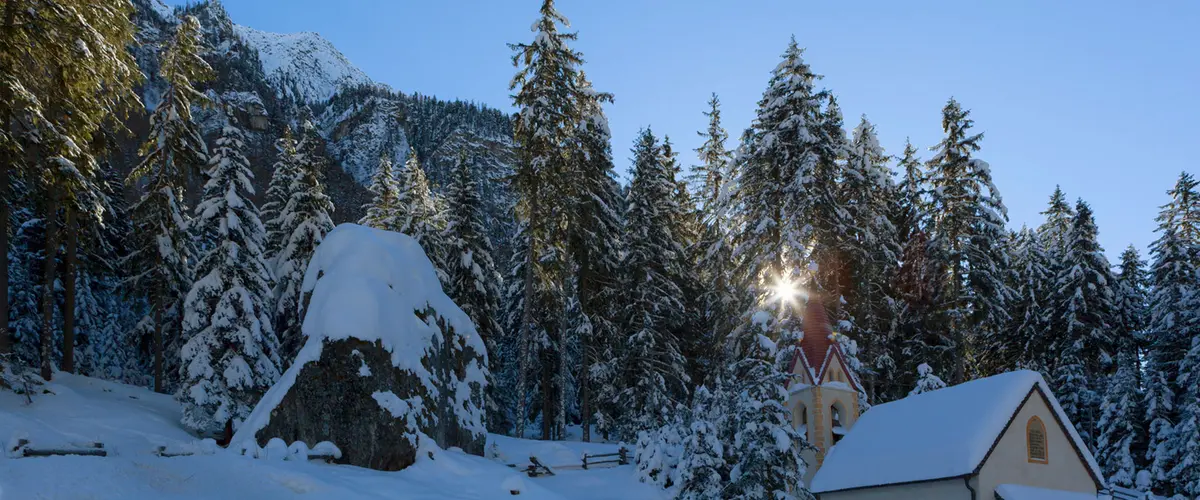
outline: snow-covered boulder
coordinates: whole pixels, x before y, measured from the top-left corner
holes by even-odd
[[[236,432],[233,442],[251,440],[265,446],[271,438],[309,442],[333,441],[341,451],[341,462],[381,470],[401,470],[414,462],[418,448],[433,443],[443,448],[457,447],[482,457],[486,435],[482,397],[486,379],[486,351],[470,319],[443,293],[432,265],[417,242],[406,235],[344,223],[331,232],[318,248],[308,268],[303,287],[308,303],[302,329],[307,341],[294,362]]]

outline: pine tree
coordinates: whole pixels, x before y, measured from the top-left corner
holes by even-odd
[[[477,185],[473,178],[470,164],[462,154],[455,168],[454,176],[448,190],[451,209],[445,238],[450,248],[449,293],[455,303],[471,318],[484,342],[489,355],[489,375],[500,373],[500,354],[497,349],[497,340],[503,336],[499,320],[499,302],[501,297],[502,281],[493,260],[493,249],[484,226],[482,202]],[[489,422],[495,424],[503,420],[500,404],[495,394],[494,383],[489,381],[486,402]],[[377,191],[377,199],[382,198]],[[381,203],[377,207],[386,206]]]
[[[895,227],[889,217],[897,187],[892,181],[886,155],[878,142],[874,127],[864,116],[854,131],[844,172],[844,180],[840,183],[839,202],[847,214],[850,227],[839,246],[844,257],[844,276],[850,280],[843,292],[854,329],[853,333],[861,348],[865,364],[856,372],[864,381],[871,396],[875,394],[876,386],[896,376],[896,361],[887,347],[894,332],[898,312],[890,280],[900,256],[900,248]]]
[[[1072,223],[1076,215],[1060,186],[1057,186],[1051,196],[1047,209],[1040,213],[1046,217],[1043,225],[1038,228],[1038,233],[1048,251],[1053,257],[1058,258],[1067,246],[1067,241]]]
[[[752,144],[743,150],[741,170],[738,181],[739,224],[741,228],[732,254],[739,260],[739,285],[746,295],[745,304],[753,310],[770,296],[771,287],[778,282],[793,283],[800,281],[799,270],[806,267],[809,257],[806,249],[813,237],[814,221],[808,219],[814,199],[810,194],[821,157],[818,142],[825,94],[814,90],[816,76],[802,58],[802,52],[793,38],[782,57],[783,61],[774,70],[768,87],[760,101],[753,127]]]
[[[679,246],[671,232],[671,218],[676,209],[672,173],[660,152],[660,147],[650,129],[644,129],[633,149],[634,169],[627,202],[625,240],[625,258],[622,265],[626,273],[624,288],[627,296],[621,315],[626,341],[620,353],[620,388],[615,406],[626,409],[618,435],[629,438],[658,425],[671,414],[678,396],[684,393],[688,379],[680,343],[673,330],[685,314],[679,285],[671,276]]]
[[[1049,371],[1053,364],[1053,337],[1050,331],[1051,295],[1055,278],[1051,271],[1050,258],[1038,232],[1023,227],[1013,239],[1011,260],[1014,280],[1011,286],[1014,292],[1014,301],[1011,308],[1012,326],[998,338],[993,338],[989,343],[989,350],[997,355],[994,366],[1009,366],[1039,371],[1049,380]]]
[[[254,192],[250,166],[242,152],[245,148],[243,132],[233,122],[224,126],[208,165],[208,180],[193,223],[206,229],[214,238],[214,246],[197,261],[194,275],[198,278],[186,297],[184,308],[184,334],[187,341],[182,347],[180,376],[185,382],[178,395],[183,407],[182,423],[188,428],[203,435],[214,435],[222,431],[230,419],[235,430],[280,375],[279,345],[271,326],[269,310],[269,276],[264,254],[265,229],[258,216],[258,209],[250,199]]]
[[[519,303],[512,305],[519,317],[512,326],[517,333],[518,359],[518,418],[516,434],[523,435],[528,399],[524,396],[533,386],[530,382],[535,357],[540,367],[539,386],[534,393],[541,395],[542,437],[549,440],[562,430],[559,425],[566,408],[560,407],[566,390],[561,361],[566,344],[565,330],[557,319],[568,305],[564,286],[568,273],[566,218],[574,187],[570,181],[575,162],[563,152],[572,151],[576,126],[582,110],[578,98],[579,69],[583,56],[566,45],[576,39],[576,34],[561,32],[559,26],[569,26],[567,19],[556,10],[552,0],[544,0],[539,17],[530,29],[536,34],[532,43],[512,44],[514,66],[519,69],[510,84],[517,113],[513,128],[520,158],[511,179],[511,187],[518,197],[514,213],[522,228],[518,245],[522,257],[520,284],[513,283],[521,292]]]
[[[292,183],[301,175],[301,164],[297,149],[297,143],[292,134],[292,129],[288,127],[281,138],[276,141],[277,160],[273,167],[272,173],[261,209],[261,218],[265,223],[267,233],[265,249],[269,260],[273,262],[290,234],[284,226],[284,221],[281,216],[290,198]]]
[[[908,396],[912,396],[944,388],[947,386],[945,382],[935,374],[933,368],[929,365],[925,363],[921,363],[917,368],[918,378],[916,385],[913,390],[909,392]]]
[[[1175,427],[1181,423],[1181,411],[1185,402],[1182,393],[1181,370],[1185,355],[1191,348],[1193,339],[1200,334],[1200,289],[1197,285],[1197,264],[1200,260],[1200,196],[1195,179],[1185,172],[1181,174],[1173,189],[1167,192],[1172,201],[1162,206],[1157,218],[1159,237],[1151,246],[1153,261],[1150,273],[1153,287],[1149,299],[1150,317],[1146,334],[1148,345],[1144,366],[1145,420],[1148,432],[1147,459],[1154,489],[1168,493],[1177,485],[1169,473],[1180,463],[1180,436]]]
[[[1144,436],[1140,420],[1142,415],[1141,404],[1143,396],[1140,391],[1136,351],[1126,348],[1117,355],[1115,372],[1109,379],[1100,409],[1099,432],[1096,448],[1096,459],[1103,471],[1109,484],[1126,488],[1136,487],[1139,458],[1136,453]]]
[[[432,191],[428,180],[415,152],[410,150],[409,158],[399,172],[397,186],[399,195],[396,215],[399,231],[412,237],[420,244],[433,264],[440,280],[444,284],[449,284],[449,277],[447,273],[448,265],[446,261],[446,244],[441,237],[445,227],[445,215],[439,206],[440,201]]]
[[[1007,219],[1006,210],[992,182],[990,168],[986,162],[971,157],[978,149],[982,134],[971,134],[972,121],[956,100],[950,99],[943,110],[942,128],[947,137],[932,149],[936,154],[928,161],[930,198],[930,255],[945,267],[943,305],[937,313],[944,316],[951,341],[951,383],[960,383],[967,380],[968,359],[977,334],[986,336],[999,329],[1008,321],[1007,303],[1011,293],[1005,282],[1005,270],[1008,264],[1000,243],[1006,238],[1004,226]]]
[[[706,140],[696,151],[702,164],[693,168],[697,179],[692,183],[697,186],[693,194],[699,207],[701,222],[697,244],[693,251],[695,255],[697,280],[701,285],[695,300],[699,303],[699,332],[707,335],[707,350],[698,361],[693,372],[693,382],[703,383],[707,377],[702,377],[700,371],[714,376],[722,364],[720,360],[722,337],[735,326],[742,311],[739,301],[739,293],[734,282],[734,269],[730,232],[733,224],[731,201],[737,174],[732,154],[724,147],[728,136],[720,121],[719,101],[715,92],[709,102],[710,110],[703,114],[709,118],[709,128],[697,133]]]
[[[1185,355],[1180,366],[1179,378],[1177,383],[1179,404],[1178,409],[1179,420],[1175,427],[1173,438],[1167,443],[1171,454],[1176,460],[1175,466],[1167,473],[1173,485],[1173,489],[1176,493],[1195,497],[1200,496],[1200,336],[1193,336],[1190,348]]]
[[[319,156],[313,153],[312,146],[297,145],[296,155],[289,158],[285,136],[284,153],[279,162],[295,161],[298,168],[288,188],[289,199],[277,218],[276,229],[285,237],[278,253],[271,263],[275,280],[272,295],[274,299],[273,326],[280,345],[279,356],[282,369],[286,369],[303,346],[304,337],[301,331],[301,321],[303,317],[301,289],[308,265],[317,247],[334,226],[331,217],[334,207],[324,190],[321,167],[323,163]],[[281,166],[277,165],[277,176]]]
[[[379,166],[372,178],[371,183],[368,189],[373,195],[371,202],[363,207],[367,213],[359,220],[359,224],[375,228],[393,231],[399,230],[401,225],[399,218],[400,193],[394,173],[391,160],[385,156],[380,159]]]
[[[578,384],[582,438],[586,442],[591,440],[591,424],[596,413],[614,414],[605,399],[615,393],[614,367],[610,366],[619,343],[618,326],[613,319],[620,290],[621,213],[620,186],[616,181],[611,152],[611,136],[602,104],[612,100],[611,95],[595,91],[580,71],[579,88],[582,116],[575,133],[579,150],[575,157],[578,162],[571,182],[574,186],[569,249],[575,272],[575,284],[579,313],[571,316],[570,332],[580,342],[581,363]]]
[[[790,498],[806,499],[812,497],[801,481],[807,466],[798,453],[808,444],[791,424],[791,413],[785,406],[787,394],[784,384],[788,376],[779,370],[776,364],[776,344],[764,335],[770,331],[778,331],[777,318],[764,310],[753,314],[748,326],[734,333],[732,363],[729,369],[733,386],[731,392],[736,398],[732,405],[731,424],[734,433],[729,454],[732,467],[728,486],[723,498],[741,499]]]
[[[154,356],[153,370],[154,390],[160,392],[166,389],[165,350],[168,335],[175,336],[179,328],[181,302],[192,282],[189,266],[193,251],[188,235],[184,190],[187,178],[207,160],[207,148],[191,115],[193,101],[203,102],[205,98],[192,85],[211,77],[212,69],[200,56],[201,45],[199,21],[189,15],[180,22],[173,42],[163,56],[160,72],[169,85],[151,116],[150,134],[141,151],[142,161],[130,174],[127,182],[145,181],[144,195],[131,208],[134,228],[130,255],[124,260],[132,274],[128,284],[132,291],[152,304],[149,320],[153,327],[152,345]]]
[[[1095,381],[1103,377],[1112,360],[1114,341],[1112,334],[1115,296],[1111,287],[1115,281],[1109,264],[1097,240],[1097,231],[1091,209],[1088,204],[1080,200],[1075,207],[1076,216],[1067,237],[1063,257],[1063,265],[1054,282],[1055,290],[1052,295],[1052,324],[1056,342],[1051,352],[1062,353],[1054,372],[1055,392],[1063,403],[1064,409],[1086,442],[1094,444],[1097,399],[1095,392]]]
[[[716,422],[724,416],[720,412],[722,403],[713,396],[705,386],[699,386],[693,395],[692,420],[679,465],[680,476],[679,489],[679,499],[684,500],[704,500],[722,497],[724,481],[723,476],[728,473],[724,455],[724,445],[721,441]]]

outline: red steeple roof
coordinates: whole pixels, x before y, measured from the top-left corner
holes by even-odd
[[[819,371],[825,363],[825,358],[830,352],[830,346],[837,343],[831,339],[832,331],[826,310],[820,300],[815,297],[810,297],[805,308],[803,320],[803,337],[800,343],[802,353],[811,368],[815,371]]]
[[[850,368],[841,350],[839,343],[834,339],[831,323],[824,305],[816,295],[810,295],[805,307],[802,326],[803,336],[799,344],[800,352],[792,364],[792,373],[796,372],[796,364],[803,358],[809,374],[812,378],[811,383],[819,385],[825,371],[829,364],[829,357],[837,357],[844,368],[848,372],[851,385],[858,390],[857,377],[849,373]]]

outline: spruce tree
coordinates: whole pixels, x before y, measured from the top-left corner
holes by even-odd
[[[1192,336],[1190,349],[1186,353],[1181,363],[1178,382],[1178,422],[1174,429],[1172,439],[1166,444],[1175,460],[1175,466],[1167,473],[1175,493],[1195,497],[1200,496],[1200,336]]]
[[[191,284],[190,264],[193,250],[187,230],[188,221],[184,192],[187,178],[203,165],[207,158],[207,148],[191,115],[193,101],[204,102],[204,97],[192,85],[212,77],[212,69],[201,57],[200,23],[193,17],[187,16],[179,23],[173,42],[163,55],[160,71],[168,86],[150,119],[150,134],[141,151],[142,161],[129,175],[128,183],[144,183],[144,195],[130,208],[134,224],[130,255],[124,259],[131,273],[129,289],[152,304],[148,319],[153,328],[152,348],[154,355],[153,371],[154,391],[161,392],[166,389],[165,346],[170,342],[164,337],[179,335],[181,302]]]
[[[420,243],[427,256],[432,262],[442,284],[449,284],[446,243],[442,237],[446,221],[437,196],[433,193],[428,180],[414,150],[410,150],[409,158],[400,170],[397,183],[398,196],[398,208],[395,216],[398,223],[397,230],[412,237]]]
[[[724,445],[721,441],[717,422],[725,416],[720,413],[723,402],[714,398],[713,394],[704,386],[699,386],[693,396],[692,419],[678,468],[680,472],[679,495],[680,500],[704,500],[722,497],[724,480],[723,476],[729,472],[724,457]]]
[[[722,498],[743,499],[781,498],[811,499],[811,495],[801,481],[807,467],[799,453],[808,443],[791,424],[791,413],[786,407],[787,392],[784,385],[789,376],[778,369],[776,362],[776,344],[766,336],[767,332],[779,330],[777,317],[765,311],[753,313],[748,325],[736,332],[732,341],[731,392],[735,398],[731,406],[732,445],[728,453],[732,466],[728,485]]]
[[[281,217],[290,197],[292,184],[301,173],[301,164],[297,149],[298,144],[293,136],[291,128],[287,126],[281,138],[276,141],[277,160],[272,169],[272,173],[261,209],[261,218],[264,222],[267,233],[265,249],[269,261],[273,261],[291,233],[285,232],[284,221]]]
[[[928,172],[930,199],[930,254],[945,268],[943,288],[945,294],[938,314],[943,316],[950,340],[951,383],[960,383],[968,379],[968,359],[977,335],[990,335],[1009,321],[1007,306],[1010,295],[1004,275],[1008,263],[1001,244],[1005,237],[1006,209],[992,182],[990,168],[987,163],[971,156],[978,150],[982,134],[972,134],[970,130],[974,122],[956,100],[950,99],[943,110],[942,127],[946,137],[932,150],[936,153],[928,162]]]
[[[269,275],[264,254],[265,229],[259,218],[258,210],[250,198],[254,193],[250,165],[244,154],[244,135],[234,122],[224,126],[209,162],[203,200],[198,204],[193,222],[214,237],[212,248],[197,261],[194,273],[197,279],[186,297],[184,308],[184,333],[186,340],[181,353],[181,378],[184,384],[178,394],[183,407],[183,426],[202,435],[217,435],[231,420],[233,428],[237,428],[280,374],[279,345],[271,326],[269,304]]]
[[[745,294],[745,303],[751,310],[742,313],[748,315],[770,296],[772,286],[779,282],[792,283],[801,281],[800,270],[806,268],[810,256],[806,250],[813,237],[814,221],[808,219],[814,199],[810,192],[821,157],[818,140],[825,94],[814,89],[817,77],[802,59],[802,51],[792,38],[758,105],[753,127],[752,145],[745,148],[738,182],[739,224],[741,228],[733,252],[740,260],[738,281]]]
[[[542,438],[549,439],[562,430],[558,425],[566,408],[560,407],[566,390],[563,370],[569,369],[560,363],[566,345],[565,330],[556,318],[567,306],[564,284],[568,275],[567,238],[564,231],[573,186],[570,181],[575,162],[563,152],[571,151],[581,106],[578,101],[579,68],[583,56],[566,45],[576,39],[576,34],[559,31],[570,24],[555,8],[553,0],[544,0],[540,10],[540,17],[530,29],[536,34],[530,43],[511,44],[516,74],[510,84],[517,113],[514,125],[514,137],[518,146],[518,163],[511,178],[511,187],[518,197],[514,213],[523,229],[518,237],[524,239],[519,244],[522,274],[518,287],[521,293],[518,304],[510,306],[519,312],[513,327],[517,333],[518,359],[518,418],[516,434],[523,435],[528,400],[524,395],[532,386],[528,377],[537,376],[539,387],[535,393],[541,396]],[[535,357],[541,374],[531,373]]]
[[[1145,436],[1140,422],[1143,396],[1140,391],[1137,359],[1135,350],[1127,348],[1119,352],[1116,359],[1116,372],[1109,378],[1100,408],[1099,431],[1096,448],[1096,459],[1102,469],[1109,484],[1126,488],[1135,488],[1140,457],[1136,454]]]
[[[709,118],[708,129],[697,133],[706,140],[696,151],[702,163],[693,168],[696,177],[694,196],[700,211],[701,224],[696,245],[694,249],[697,279],[701,285],[695,298],[699,305],[699,332],[707,335],[707,349],[693,374],[694,382],[701,383],[719,371],[722,339],[737,323],[741,310],[739,292],[735,286],[731,234],[733,224],[732,209],[733,192],[737,173],[732,153],[724,146],[728,136],[720,121],[719,101],[715,92],[709,102],[709,110],[703,114]],[[698,371],[705,371],[709,377],[701,377]]]
[[[684,314],[681,289],[671,276],[679,246],[671,232],[672,216],[676,211],[673,177],[655,137],[648,128],[641,132],[633,151],[634,158],[633,175],[627,201],[624,260],[626,300],[621,315],[626,341],[620,353],[620,385],[616,405],[626,411],[618,434],[627,439],[651,428],[670,416],[679,395],[683,394],[688,380],[679,340],[673,332]]]
[[[1039,371],[1048,379],[1054,356],[1050,317],[1053,313],[1051,295],[1055,278],[1051,271],[1050,259],[1039,233],[1023,227],[1013,239],[1011,256],[1014,298],[1011,308],[1012,322],[1003,334],[990,340],[988,349],[997,355],[995,366],[1008,366]]]
[[[1057,186],[1051,196],[1046,210],[1040,213],[1045,217],[1045,221],[1038,229],[1038,233],[1043,243],[1052,257],[1059,258],[1066,247],[1068,238],[1072,223],[1076,215],[1060,186]]]
[[[918,379],[916,385],[913,390],[909,392],[909,396],[921,394],[944,388],[947,386],[945,382],[935,374],[933,368],[929,365],[925,363],[921,363],[917,368]]]
[[[272,295],[274,299],[273,326],[280,345],[279,357],[282,369],[286,369],[303,346],[304,336],[301,331],[301,322],[303,318],[301,289],[308,266],[317,247],[334,226],[331,217],[334,207],[324,190],[321,168],[322,162],[321,158],[298,145],[295,157],[281,157],[280,162],[295,161],[299,167],[288,188],[289,195],[287,203],[280,212],[276,228],[284,237],[278,253],[271,263],[275,280]]]
[[[1195,179],[1186,172],[1181,174],[1173,188],[1167,192],[1171,200],[1161,207],[1157,220],[1159,237],[1151,246],[1152,264],[1150,274],[1152,289],[1149,299],[1150,316],[1146,331],[1147,350],[1143,372],[1145,397],[1145,423],[1148,432],[1147,455],[1148,467],[1155,491],[1170,493],[1177,484],[1170,472],[1180,463],[1180,437],[1175,426],[1181,424],[1181,409],[1185,403],[1182,392],[1181,368],[1186,354],[1191,351],[1193,339],[1200,335],[1200,289],[1197,285],[1197,264],[1200,260],[1200,197]]]
[[[874,127],[864,116],[854,131],[839,193],[839,204],[846,213],[850,228],[839,243],[844,260],[844,277],[849,279],[843,292],[856,341],[866,362],[857,372],[873,397],[877,386],[896,377],[896,360],[887,346],[893,337],[898,310],[890,281],[900,256],[900,248],[895,227],[889,217],[897,187],[892,180],[885,153],[879,144]]]
[[[582,114],[575,132],[578,151],[574,154],[577,164],[571,182],[574,186],[570,226],[569,249],[575,272],[574,278],[579,314],[572,315],[570,329],[580,344],[580,360],[578,384],[582,438],[585,442],[591,440],[591,424],[597,412],[614,413],[605,398],[615,393],[615,370],[611,363],[619,346],[618,326],[614,320],[620,289],[621,213],[620,186],[616,181],[611,152],[611,135],[602,104],[612,100],[611,95],[596,91],[580,71],[578,90]]]
[[[1112,361],[1114,342],[1112,334],[1115,296],[1111,288],[1115,281],[1109,264],[1097,240],[1097,231],[1090,206],[1080,199],[1075,208],[1076,215],[1066,239],[1063,257],[1063,263],[1053,285],[1051,319],[1056,342],[1051,351],[1061,356],[1054,371],[1055,392],[1062,402],[1064,409],[1086,442],[1094,446],[1097,399],[1095,388],[1097,381],[1104,376]]]
[[[396,231],[402,226],[399,217],[400,193],[391,160],[385,156],[380,158],[379,167],[373,175],[368,191],[373,195],[371,202],[363,207],[366,213],[358,223],[362,225],[385,230]]]
[[[448,192],[451,210],[445,238],[449,246],[449,293],[454,302],[471,318],[487,349],[490,378],[501,371],[500,354],[497,349],[498,340],[503,336],[499,320],[499,302],[501,297],[502,279],[493,260],[493,248],[484,225],[482,200],[470,166],[464,154],[459,157]],[[494,383],[490,379],[486,395],[486,406],[489,423],[500,423],[503,418]],[[382,198],[377,191],[377,199]]]

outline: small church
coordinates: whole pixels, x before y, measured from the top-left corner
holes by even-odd
[[[1014,371],[874,406],[860,416],[858,396],[862,389],[838,342],[823,304],[814,297],[805,306],[800,352],[792,366],[793,377],[788,389],[792,423],[814,448],[801,454],[808,466],[803,480],[819,499],[842,500],[907,499],[1020,500],[1094,500],[1105,489],[1100,468],[1039,373],[1031,371]]]

